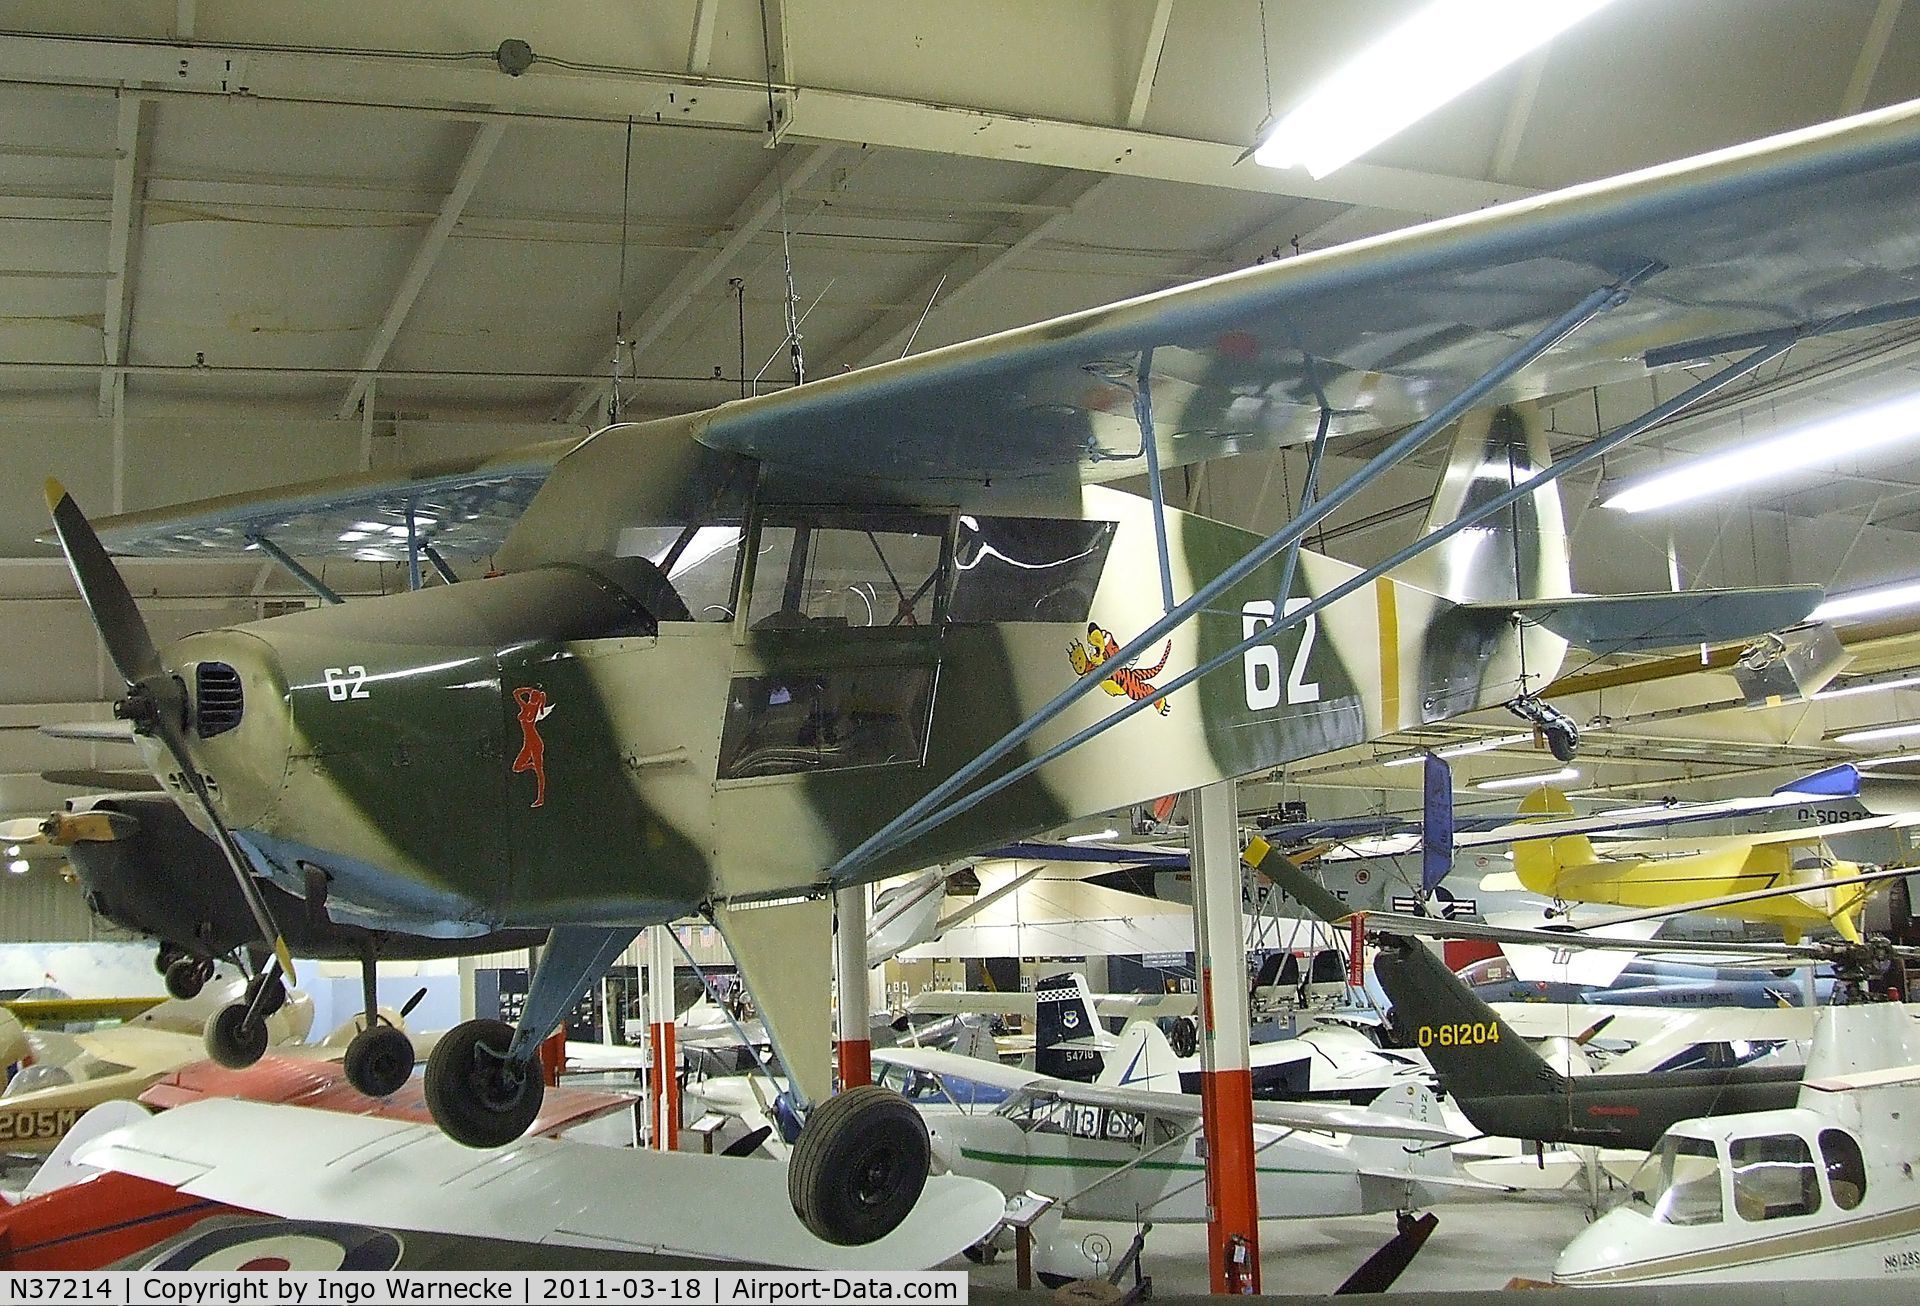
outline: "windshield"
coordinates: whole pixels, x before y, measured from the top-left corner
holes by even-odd
[[[1654,1221],[1675,1225],[1696,1225],[1720,1222],[1723,1217],[1721,1178],[1718,1155],[1712,1142],[1669,1134],[1636,1172],[1630,1184],[1632,1205],[1645,1209]]]

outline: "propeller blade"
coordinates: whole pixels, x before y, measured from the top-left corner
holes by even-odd
[[[1574,1040],[1575,1045],[1584,1047],[1603,1032],[1616,1019],[1617,1013],[1605,1016],[1578,1035]]]
[[[425,999],[428,993],[428,989],[422,986],[413,994],[400,1010],[399,1014],[403,1020]]]
[[[57,480],[46,481],[46,497],[55,530],[77,586],[113,662],[129,687],[161,674],[164,670],[148,629],[124,581],[82,511]]]
[[[46,481],[46,496],[56,532],[76,583],[111,658],[130,689],[129,703],[139,702],[140,708],[126,713],[135,720],[136,729],[159,737],[176,763],[183,780],[208,819],[264,941],[269,941],[287,984],[296,982],[290,954],[266,907],[247,858],[214,807],[204,781],[187,748],[184,733],[184,689],[163,663],[128,588],[82,511],[57,480]]]
[[[287,985],[297,984],[291,957],[284,939],[267,910],[264,898],[255,880],[250,862],[214,806],[204,781],[187,750],[184,737],[165,712],[158,714],[153,724],[154,732],[163,742],[179,768],[180,775],[215,831],[216,838],[235,877],[236,884],[260,932],[260,939],[269,941]]]

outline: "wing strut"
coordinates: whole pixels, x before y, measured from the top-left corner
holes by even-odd
[[[1294,544],[1383,473],[1484,400],[1495,389],[1594,318],[1625,302],[1635,287],[1664,268],[1650,261],[1614,282],[1594,290],[1425,419],[1408,429],[1352,476],[1140,633],[1106,661],[1125,666],[1280,552]],[[829,879],[837,883],[871,861],[966,810],[962,803],[941,806],[1095,687],[1097,677],[1081,677],[946,780],[906,808],[842,858],[829,870]],[[1233,650],[1231,657],[1292,624],[1277,610],[1275,623]],[[1124,708],[1105,719],[1102,729],[1132,714]],[[1038,759],[1008,774],[1019,779],[1040,763]],[[1328,600],[1300,608],[1296,621]],[[1545,473],[1523,484],[1529,491],[1544,481]],[[998,789],[978,791],[967,805]],[[1435,533],[1422,542],[1430,544],[1444,537]],[[1227,660],[1224,656],[1207,665],[1209,670]],[[1049,761],[1065,748],[1042,755]],[[1503,508],[1509,500],[1504,496],[1494,502]],[[1461,523],[1479,520],[1476,516],[1457,519]],[[1197,671],[1175,683],[1189,682]],[[1152,696],[1157,702],[1167,691]]]

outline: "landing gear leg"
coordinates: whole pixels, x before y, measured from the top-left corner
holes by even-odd
[[[189,1000],[198,995],[213,972],[213,963],[209,960],[198,959],[184,954],[176,954],[170,961],[165,970],[165,984],[170,997],[183,1001]]]
[[[361,971],[364,1011],[362,1028],[349,1043],[344,1055],[344,1070],[349,1083],[366,1097],[379,1098],[389,1096],[403,1086],[411,1075],[415,1057],[413,1045],[403,1031],[387,1023],[378,1012],[376,977],[377,952],[370,935],[361,943]]]
[[[204,1039],[209,1056],[218,1063],[237,1070],[252,1065],[264,1055],[268,1042],[267,1018],[285,1003],[287,995],[276,961],[271,963],[248,983],[245,998],[222,1008],[206,1023]]]
[[[469,1020],[450,1031],[435,1048],[425,1072],[425,1098],[435,1120],[450,1137],[470,1147],[498,1147],[523,1135],[537,1114],[545,1091],[537,1063],[538,1043],[563,1022],[575,1001],[637,937],[637,928],[557,927],[542,954],[517,1028],[496,1020]]]

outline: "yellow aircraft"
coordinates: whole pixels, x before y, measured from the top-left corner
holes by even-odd
[[[1830,928],[1851,943],[1859,941],[1859,917],[1872,883],[1835,886],[1826,882],[1861,875],[1862,866],[1832,857],[1824,842],[1836,827],[1828,826],[1709,839],[1702,850],[1684,855],[1610,857],[1599,852],[1583,833],[1515,842],[1513,850],[1515,873],[1526,890],[1558,900],[1655,909],[1797,883],[1807,885],[1803,892],[1705,908],[1709,912],[1777,925],[1788,943],[1797,943],[1808,928]],[[1543,786],[1526,797],[1518,807],[1521,818],[1570,816],[1573,810],[1563,792]],[[1684,846],[1701,849],[1703,841],[1690,841]],[[1883,824],[1887,817],[1859,824]]]

